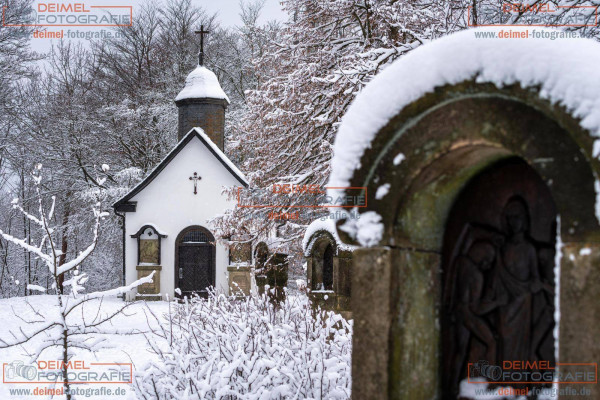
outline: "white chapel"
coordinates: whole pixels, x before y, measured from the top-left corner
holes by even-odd
[[[114,210],[124,220],[124,280],[127,285],[155,270],[154,283],[144,284],[126,295],[128,300],[143,296],[156,299],[189,295],[194,292],[205,296],[209,287],[224,291],[228,289],[227,268],[229,264],[229,250],[225,243],[215,236],[209,220],[236,206],[234,200],[229,200],[223,192],[223,187],[247,187],[248,183],[243,175],[224,153],[224,136],[225,114],[229,99],[221,87],[215,74],[200,63],[187,78],[183,89],[175,99],[179,114],[178,127],[178,143],[150,174],[127,194],[114,204]]]

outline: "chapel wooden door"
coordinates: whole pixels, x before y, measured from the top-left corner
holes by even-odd
[[[181,233],[177,245],[176,285],[181,291],[181,296],[191,296],[194,292],[203,297],[208,296],[208,288],[215,286],[215,249],[214,242],[209,232],[203,229],[196,228],[192,229],[188,229]]]

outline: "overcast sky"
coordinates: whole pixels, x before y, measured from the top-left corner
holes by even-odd
[[[197,0],[194,2],[210,12],[218,12],[220,21],[226,26],[241,25],[241,20],[239,16],[239,0]],[[265,6],[263,10],[262,21],[263,22],[274,19],[284,20],[285,14],[281,9],[280,0],[266,0]]]
[[[241,24],[241,20],[239,16],[239,0],[193,0],[193,3],[205,9],[210,13],[218,13],[218,18],[223,26],[236,26]],[[132,5],[135,14],[136,9],[143,0],[81,0],[65,1],[67,0],[59,2],[65,4],[71,3],[84,3],[86,8],[96,5],[109,6],[117,5],[122,6]],[[285,15],[281,8],[280,0],[266,0],[265,6],[261,18],[261,23],[273,19],[283,20]],[[39,52],[46,52],[50,47],[52,40],[48,39],[34,38],[32,41],[32,48]],[[83,31],[91,31],[110,28],[95,28],[91,27],[87,28],[83,27],[73,28],[64,27],[58,28],[46,28],[50,31],[55,31],[61,29],[77,29]],[[57,0],[35,0],[34,6],[37,11],[40,4],[59,3]]]

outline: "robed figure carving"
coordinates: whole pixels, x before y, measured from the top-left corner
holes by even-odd
[[[502,226],[496,227],[467,222],[450,259],[450,270],[446,278],[444,294],[446,317],[446,335],[444,339],[445,371],[445,398],[457,398],[461,381],[467,378],[467,364],[502,366],[503,360],[518,361],[553,360],[553,353],[548,345],[542,346],[542,342],[549,340],[554,323],[553,314],[554,291],[551,282],[544,282],[541,271],[553,270],[553,244],[537,242],[529,235],[531,221],[527,202],[521,196],[513,196],[506,202],[499,219]],[[491,382],[499,380],[500,369],[486,368],[487,374],[479,370],[477,376]]]
[[[535,244],[528,234],[530,221],[527,206],[523,199],[516,197],[508,201],[502,215],[503,231],[506,235],[505,240],[501,247],[500,259],[497,265],[496,273],[495,290],[496,295],[508,294],[508,303],[500,307],[498,311],[498,334],[500,342],[500,360],[536,360],[538,356],[537,352],[541,334],[545,334],[550,325],[542,324],[548,322],[546,318],[541,319],[534,314],[533,300],[535,295],[545,289],[549,298],[553,298],[554,294],[553,288],[550,284],[541,282],[538,255],[538,250]],[[543,311],[543,316],[547,316],[548,308],[553,306],[551,302]]]

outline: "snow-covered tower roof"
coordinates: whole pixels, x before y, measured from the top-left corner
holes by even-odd
[[[185,82],[185,86],[176,97],[175,101],[177,102],[188,99],[205,99],[207,98],[221,100],[225,100],[229,104],[229,99],[221,87],[217,77],[214,73],[202,65],[198,65],[187,77]]]
[[[224,144],[225,111],[230,102],[222,88],[216,75],[203,65],[204,54],[203,45],[203,35],[207,33],[203,28],[196,33],[201,33],[201,46],[198,66],[186,77],[185,86],[174,100],[179,110],[178,133],[179,141],[194,127],[200,127],[215,144],[223,151]]]

